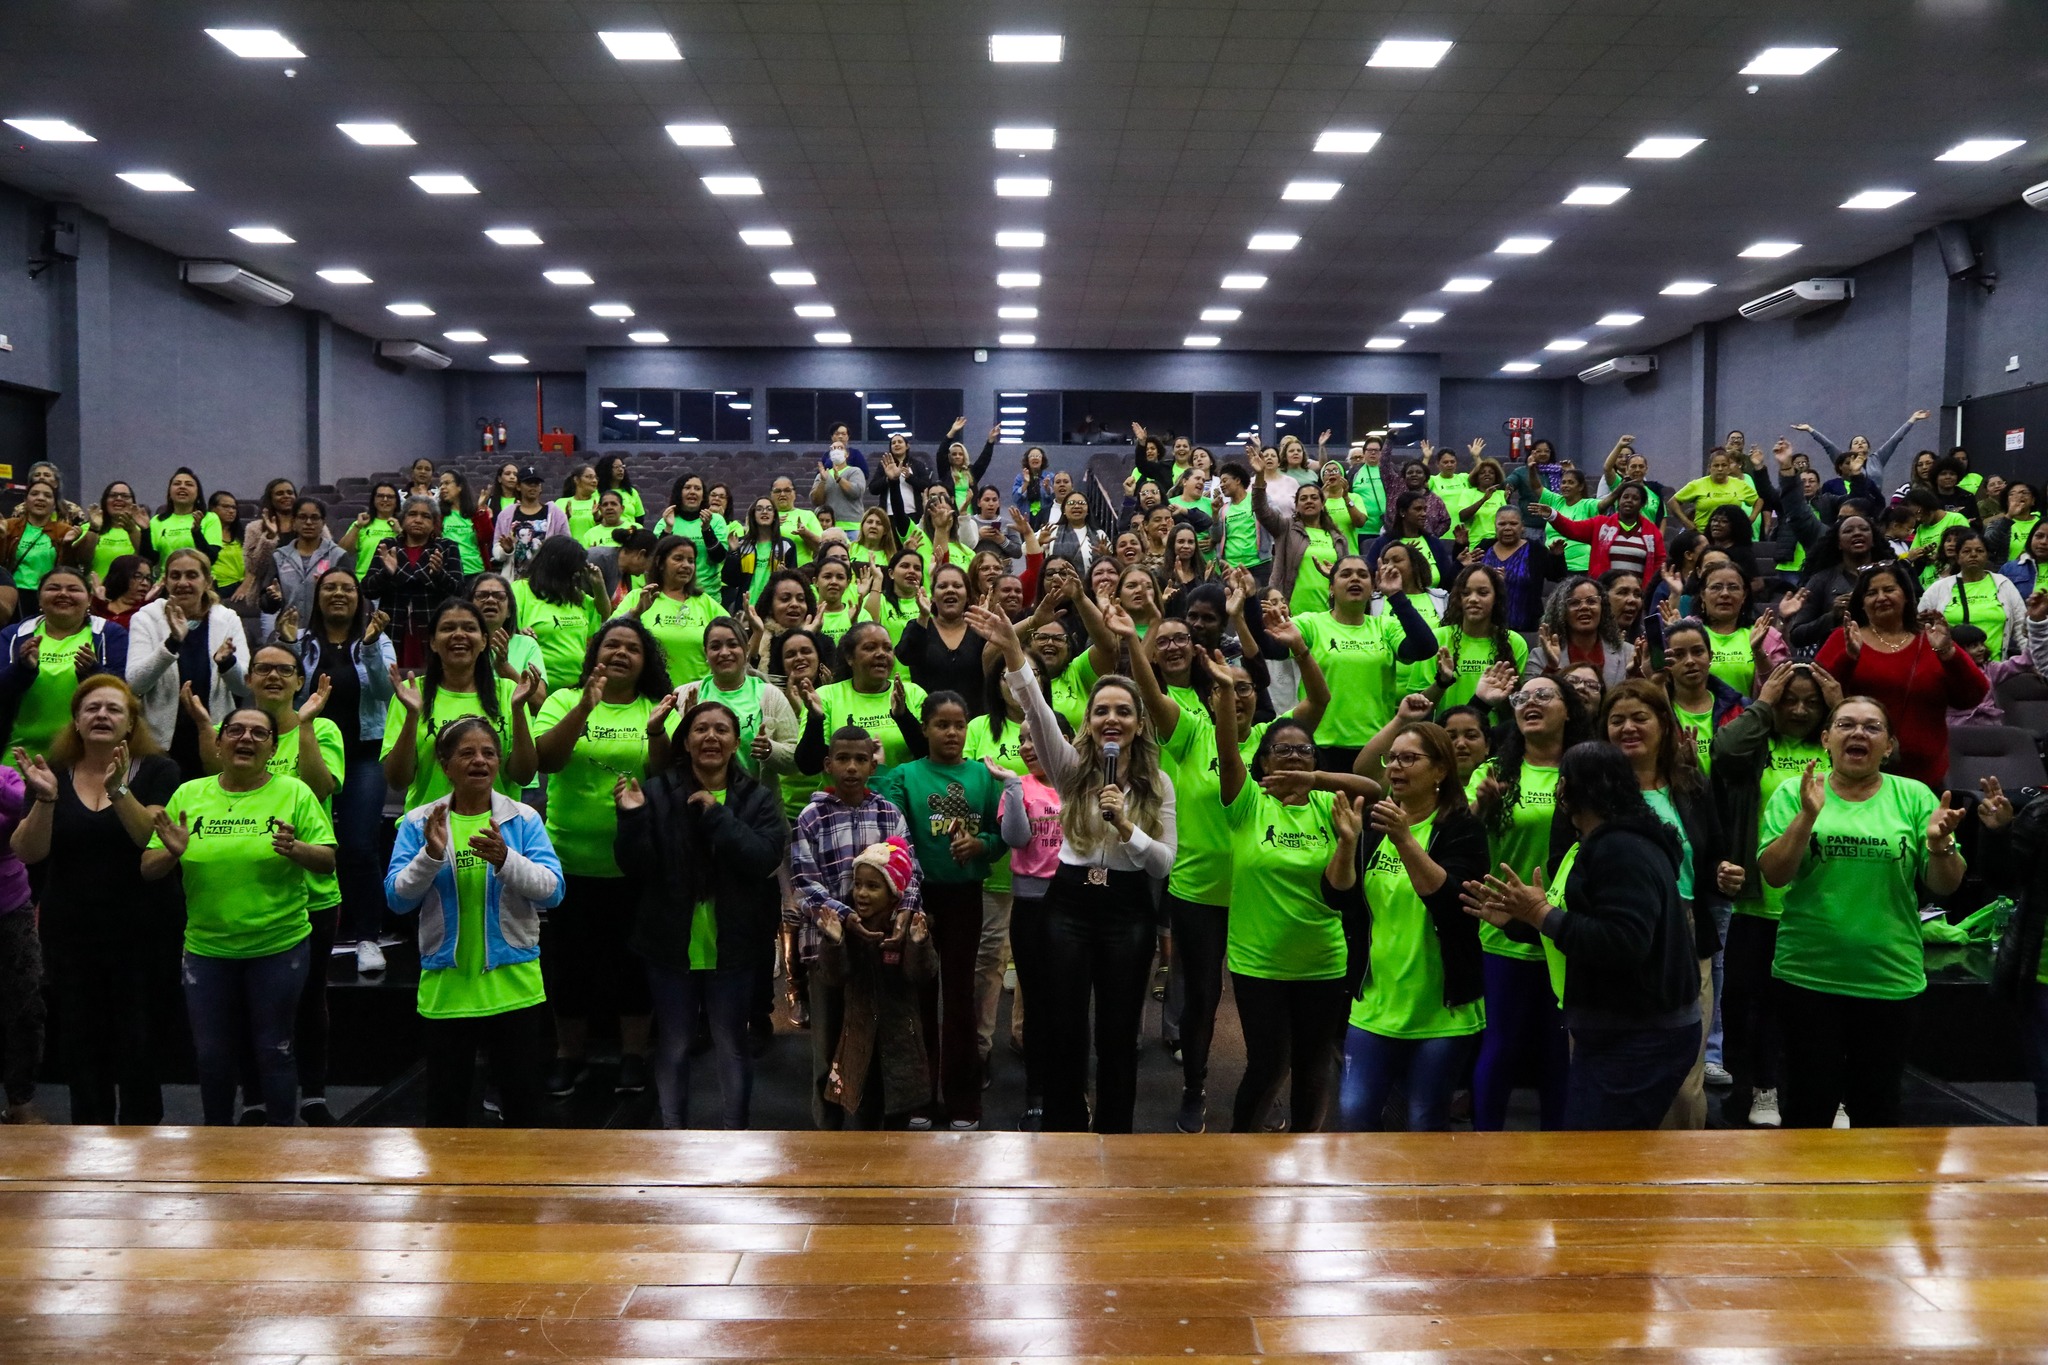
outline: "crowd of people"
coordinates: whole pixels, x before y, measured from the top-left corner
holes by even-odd
[[[836,431],[808,489],[783,476],[749,506],[698,473],[642,490],[622,455],[554,471],[508,461],[486,490],[422,458],[335,534],[326,505],[273,478],[244,526],[237,499],[179,468],[152,510],[121,480],[81,508],[42,464],[1,529],[0,1037],[9,1118],[30,1123],[47,1017],[56,1016],[74,1122],[160,1122],[165,1039],[190,1031],[207,1123],[327,1124],[327,962],[338,946],[375,974],[395,933],[416,945],[429,1122],[467,1123],[479,1084],[506,1125],[547,1125],[581,1084],[655,1092],[663,1125],[750,1124],[756,1047],[773,1033],[777,983],[808,1046],[817,1127],[1132,1131],[1146,1005],[1163,970],[1163,1040],[1183,1078],[1176,1128],[1204,1132],[1217,1015],[1228,995],[1245,1039],[1242,1079],[1213,1122],[1237,1132],[1505,1127],[1514,1089],[1533,1085],[1543,1128],[1702,1127],[1714,1087],[1727,1122],[1805,1127],[1896,1124],[1922,962],[1923,906],[2009,890],[2021,904],[2001,953],[2000,994],[2030,1038],[2048,1122],[2048,887],[2033,895],[2048,798],[1946,787],[1950,728],[2000,719],[1993,680],[2048,665],[2045,491],[1971,470],[1966,450],[1902,454],[1919,412],[1877,447],[1795,426],[1768,447],[1732,430],[1695,477],[1664,483],[1631,436],[1582,464],[1540,439],[1513,452],[1257,441],[1225,455],[1137,427],[1122,489],[1054,468],[1038,447],[992,476],[997,440],[862,452]],[[1000,1040],[1021,1055],[1024,1112],[983,1111]],[[719,1096],[691,1104],[691,1053],[710,1049]]]

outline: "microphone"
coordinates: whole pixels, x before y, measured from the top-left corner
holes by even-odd
[[[1102,754],[1105,766],[1106,784],[1112,786],[1117,785],[1117,773],[1120,754],[1120,742],[1108,741],[1102,747]]]

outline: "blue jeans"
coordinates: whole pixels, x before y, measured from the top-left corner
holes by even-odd
[[[1564,1128],[1576,1131],[1657,1130],[1692,1067],[1700,1045],[1700,1027],[1697,1022],[1664,1029],[1592,1029],[1574,1031]]]
[[[333,794],[333,813],[337,844],[337,875],[343,899],[336,941],[345,943],[377,938],[384,913],[382,837],[386,826],[382,816],[387,784],[373,742],[367,755],[349,760],[341,787]]]
[[[1724,1023],[1722,1006],[1725,972],[1726,943],[1733,914],[1732,904],[1712,910],[1723,947],[1712,956],[1712,1001],[1713,1015],[1708,1032],[1705,1047],[1705,1061],[1719,1065],[1723,1063],[1723,1039]]]
[[[1407,1096],[1407,1131],[1445,1131],[1451,1094],[1460,1081],[1476,1035],[1419,1040],[1396,1039],[1353,1027],[1346,1031],[1340,1099],[1340,1123],[1343,1131],[1382,1131],[1382,1114],[1393,1091],[1398,1085]]]
[[[247,959],[215,958],[184,952],[182,977],[195,1048],[204,1119],[207,1126],[231,1126],[236,1122],[235,1098],[241,1060],[246,1051],[253,1053],[270,1124],[289,1126],[296,1116],[297,1078],[293,1031],[310,959],[308,944],[303,941],[284,952]]]
[[[1534,1063],[1538,1080],[1541,1128],[1548,1131],[1562,1127],[1569,1061],[1569,1046],[1545,961],[1509,958],[1488,952],[1482,955],[1486,1024],[1475,1065],[1473,1084],[1473,1126],[1476,1131],[1502,1131],[1516,1076],[1526,1061]]]
[[[723,1107],[723,1128],[741,1131],[749,1126],[753,1065],[747,1041],[747,1019],[754,993],[755,972],[748,968],[674,971],[648,964],[647,973],[657,1024],[654,1072],[663,1127],[675,1130],[687,1126],[691,1087],[688,1048],[700,1008],[708,1018]]]

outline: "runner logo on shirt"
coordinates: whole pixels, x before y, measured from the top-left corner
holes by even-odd
[[[1327,828],[1319,827],[1311,831],[1279,831],[1275,825],[1269,824],[1261,844],[1289,850],[1299,850],[1320,846],[1327,847],[1331,841],[1331,834]]]

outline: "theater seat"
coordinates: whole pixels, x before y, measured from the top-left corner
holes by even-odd
[[[2017,703],[2027,701],[2048,701],[2048,680],[2033,672],[2029,671],[2014,674],[1999,681],[1993,688],[2000,704],[2009,710]]]
[[[2004,706],[2008,725],[2025,730],[2035,737],[2037,742],[2044,736],[2048,736],[2048,697],[2008,700],[2001,695],[2000,699]]]
[[[1950,730],[1950,763],[1948,783],[1951,791],[1977,793],[1980,778],[1994,776],[2008,793],[2024,786],[2048,785],[2048,771],[2044,766],[2033,732],[2012,725],[2000,726],[1962,726]]]

